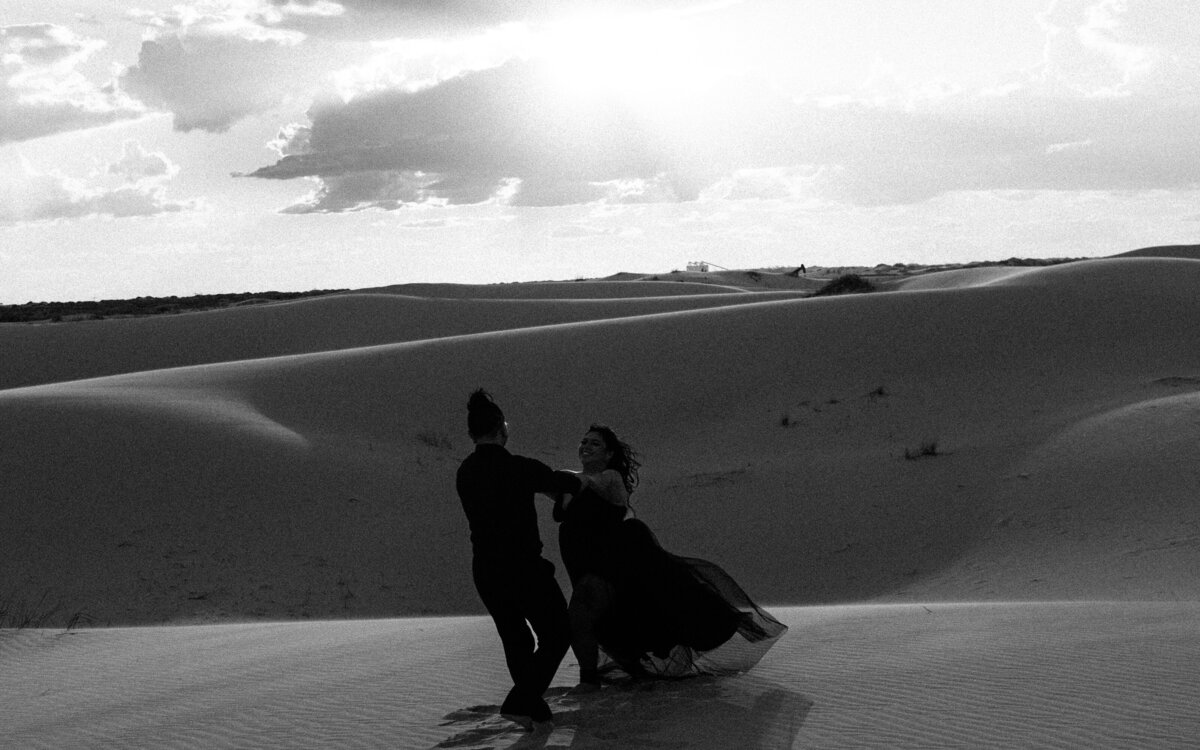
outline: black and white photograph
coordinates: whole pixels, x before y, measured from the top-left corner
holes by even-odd
[[[405,749],[428,750],[1194,748],[1200,745],[1200,3],[1170,0],[5,0],[0,18],[0,747],[16,750]]]

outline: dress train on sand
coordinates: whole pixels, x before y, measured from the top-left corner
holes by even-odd
[[[555,509],[555,518],[561,521],[559,540],[564,564],[574,585],[585,575],[598,575],[610,585],[614,601],[596,625],[596,633],[602,653],[610,659],[601,663],[601,670],[618,666],[628,673],[667,676],[740,673],[752,668],[788,628],[754,603],[734,579],[714,562],[677,555],[664,549],[648,526],[638,519],[624,519],[625,509],[608,503],[590,489],[583,490],[564,511],[559,504]]]

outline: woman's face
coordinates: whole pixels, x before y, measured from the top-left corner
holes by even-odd
[[[579,447],[579,457],[582,464],[586,467],[590,466],[607,467],[613,455],[612,451],[608,449],[602,436],[598,433],[589,431],[581,440]]]

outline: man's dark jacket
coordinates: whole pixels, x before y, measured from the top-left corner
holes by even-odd
[[[538,460],[513,454],[500,444],[477,444],[474,452],[464,460],[457,473],[456,487],[470,526],[473,549],[476,557],[485,557],[499,561],[539,557],[543,546],[539,535],[534,498],[536,492],[561,493],[576,493],[579,489],[579,479],[572,473],[554,470]]]

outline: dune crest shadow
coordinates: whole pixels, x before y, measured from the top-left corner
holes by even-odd
[[[596,694],[572,695],[567,688],[553,688],[546,697],[555,715],[554,724],[527,732],[499,715],[498,705],[471,706],[446,715],[441,725],[454,733],[432,747],[465,750],[499,749],[600,750],[634,747],[677,748],[722,748],[735,747],[759,750],[791,747],[814,704],[806,696],[750,674],[737,677],[702,677],[671,680],[651,680],[607,686]]]

